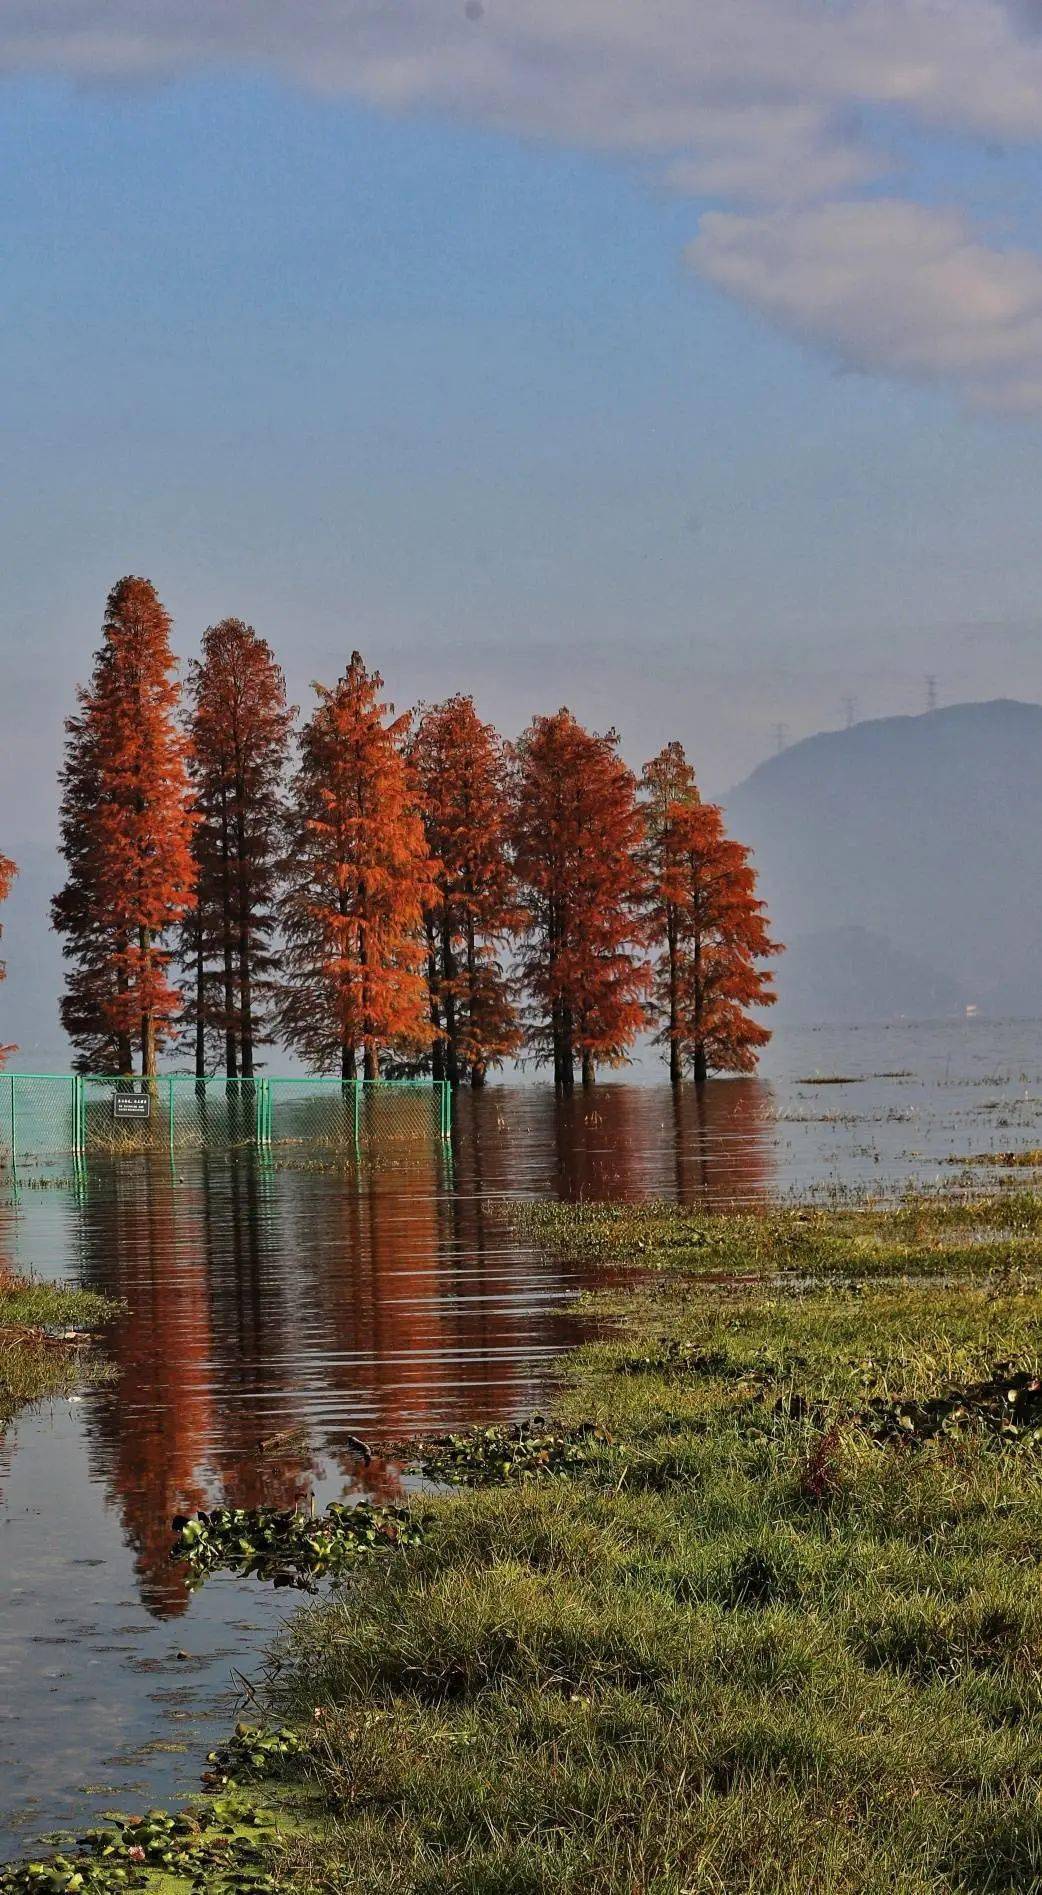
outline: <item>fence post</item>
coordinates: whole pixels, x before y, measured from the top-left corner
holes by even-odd
[[[353,1120],[354,1143],[357,1152],[360,1145],[360,1124],[362,1087],[365,1081],[356,1078],[354,1082]]]
[[[168,1079],[168,1140],[170,1160],[173,1164],[175,1145],[174,1130],[174,1079],[171,1075]]]
[[[15,1076],[12,1072],[10,1076],[10,1108],[11,1130],[11,1164],[13,1170],[16,1164],[17,1150],[16,1088]]]

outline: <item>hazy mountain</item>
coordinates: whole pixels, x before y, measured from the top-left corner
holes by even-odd
[[[779,1018],[835,1020],[942,1015],[972,1003],[991,1013],[1038,1015],[1042,1001],[1042,705],[1000,700],[863,723],[802,741],[759,767],[727,800],[729,828],[753,848],[777,936],[791,946],[778,965]]]

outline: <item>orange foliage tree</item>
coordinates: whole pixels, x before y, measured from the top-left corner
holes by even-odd
[[[229,1076],[253,1077],[255,1042],[268,1031],[272,990],[272,937],[281,861],[284,771],[294,712],[287,704],[284,677],[266,641],[240,619],[226,619],[205,631],[202,658],[190,667],[192,781],[198,820],[192,844],[198,873],[196,903],[184,926],[184,951],[194,973],[188,1019],[194,1028],[196,1073],[206,1073],[208,1042],[218,1041]]]
[[[671,1083],[679,1083],[682,1076],[682,1052],[680,1032],[680,947],[685,888],[683,870],[672,849],[672,810],[700,802],[694,772],[679,741],[667,744],[644,768],[640,781],[646,833],[642,854],[646,874],[652,939],[661,944],[662,952],[655,967],[653,986],[654,1005],[665,1020],[662,1038],[668,1047]]]
[[[66,884],[52,905],[55,928],[64,935],[64,953],[73,963],[61,1009],[64,1026],[79,1049],[81,1064],[116,1061],[119,1071],[130,1071],[133,1040],[139,1041],[142,1075],[154,1077],[158,1050],[180,1009],[181,998],[169,975],[171,952],[166,940],[192,904],[195,873],[191,850],[193,819],[189,804],[185,739],[177,720],[178,691],[169,639],[170,619],[148,580],[128,576],[110,592],[91,684],[78,692],[79,712],[68,720],[61,817],[62,847],[68,870]]]
[[[471,697],[460,695],[422,712],[409,750],[430,852],[437,862],[436,899],[425,915],[435,1078],[481,1086],[489,1069],[517,1050],[522,1040],[518,1019],[510,994],[502,953],[518,923],[516,888],[509,850],[510,803],[508,758],[496,729],[479,719]]]
[[[368,671],[357,651],[344,675],[332,690],[317,685],[318,703],[301,736],[300,765],[292,786],[287,886],[282,908],[287,976],[281,992],[280,1023],[284,1038],[317,1070],[338,1064],[342,1078],[354,1079],[361,1047],[366,1078],[377,1078],[383,1050],[404,1054],[430,1047],[432,1034],[425,969],[424,913],[436,900],[434,872],[403,751],[410,720],[379,700],[382,678]]]
[[[671,1080],[677,1081],[688,1064],[697,1083],[706,1080],[709,1071],[750,1072],[771,1033],[746,1010],[774,1003],[770,973],[760,964],[781,949],[770,939],[764,903],[756,898],[756,877],[746,848],[726,836],[720,807],[701,802],[680,745],[670,745],[645,770],[643,778],[648,829],[645,857],[648,874],[651,939],[659,949],[655,968],[654,1001],[661,1024],[657,1039],[669,1048]]]
[[[14,862],[0,853],[0,904],[6,899],[18,870]],[[15,1050],[13,1045],[0,1045],[0,1067],[4,1064],[7,1054]],[[6,963],[0,959],[0,981],[4,980],[6,973]],[[0,926],[0,937],[3,932],[2,924]]]
[[[529,1039],[538,1059],[552,1060],[556,1087],[571,1091],[578,1057],[584,1085],[591,1083],[598,1063],[620,1064],[644,1020],[648,975],[640,957],[644,881],[639,852],[643,829],[634,776],[617,754],[617,734],[589,734],[565,708],[550,717],[537,717],[519,740],[514,835],[516,867],[526,914],[520,966],[533,1000]]]

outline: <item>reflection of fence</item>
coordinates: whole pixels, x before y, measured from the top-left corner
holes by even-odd
[[[150,1081],[120,1077],[2,1073],[0,1077],[0,1163],[9,1165],[62,1155],[112,1155],[156,1151],[306,1148],[376,1152],[400,1148],[421,1139],[447,1139],[451,1126],[451,1092],[442,1082],[272,1078],[234,1079],[165,1075]]]

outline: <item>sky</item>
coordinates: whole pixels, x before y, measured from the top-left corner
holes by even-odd
[[[53,841],[61,722],[89,669],[108,587],[126,571],[149,575],[174,617],[178,654],[190,658],[206,625],[229,613],[251,620],[278,651],[299,704],[359,647],[399,706],[467,689],[508,734],[563,702],[598,729],[616,725],[633,764],[679,736],[710,793],[723,794],[779,743],[856,718],[925,709],[930,675],[940,702],[1042,691],[1042,0],[352,0],[6,0],[0,14],[0,322],[4,423],[0,645],[0,848],[16,857]]]

